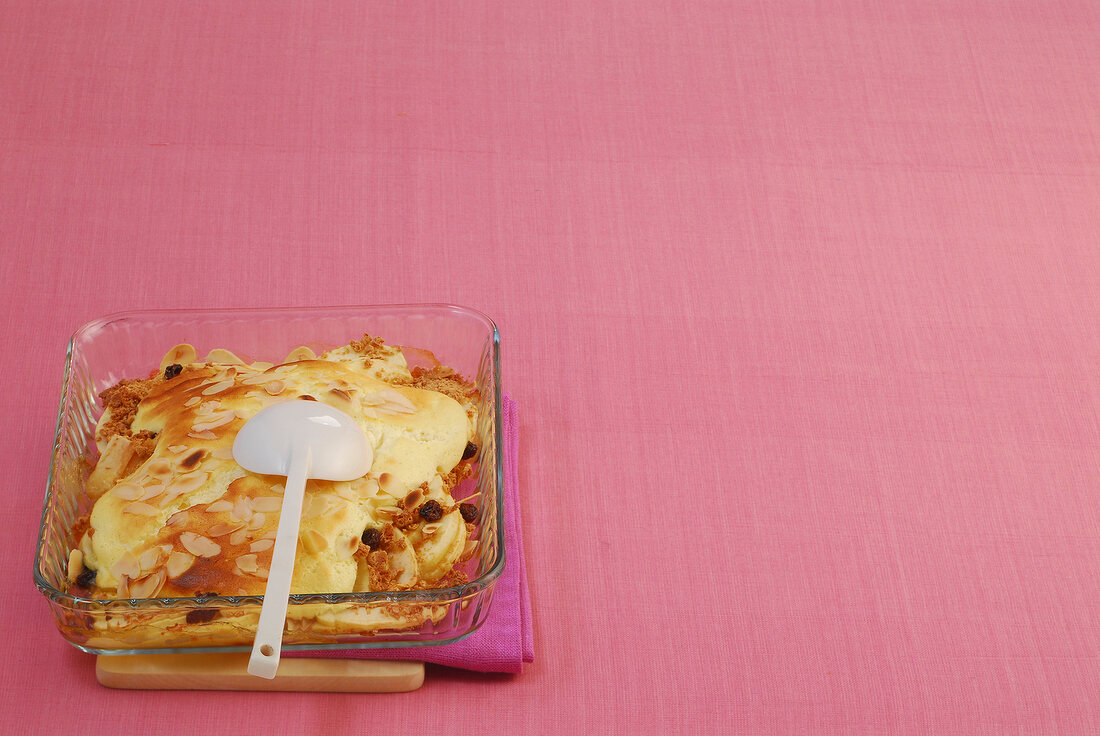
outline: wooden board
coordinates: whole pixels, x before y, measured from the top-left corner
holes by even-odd
[[[277,676],[271,680],[248,675],[246,669],[250,653],[182,653],[178,654],[97,656],[96,671],[99,683],[109,688],[155,690],[315,691],[326,692],[404,692],[418,689],[424,681],[424,664],[420,662],[352,659],[282,658]]]

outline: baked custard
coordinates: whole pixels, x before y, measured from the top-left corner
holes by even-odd
[[[85,486],[94,503],[77,534],[79,545],[70,552],[68,576],[74,595],[106,599],[255,596],[264,594],[281,506],[284,478],[248,473],[233,460],[232,447],[237,432],[250,417],[271,404],[294,399],[316,400],[342,410],[358,422],[373,447],[374,461],[367,475],[349,482],[307,481],[291,594],[317,594],[445,588],[467,582],[460,565],[475,554],[477,507],[455,501],[454,490],[469,474],[476,457],[477,392],[474,385],[421,349],[414,352],[419,361],[428,355],[430,366],[410,368],[401,349],[369,335],[341,347],[316,355],[306,347],[294,349],[281,364],[245,361],[225,349],[213,350],[201,360],[190,344],[174,346],[148,378],[123,380],[100,395],[105,408],[97,424],[95,439],[100,454]],[[288,616],[288,631],[314,628],[362,633],[416,627],[442,613],[443,607],[409,604],[332,610],[325,606],[300,606]],[[156,636],[172,642],[172,627],[224,627],[228,639],[253,625],[258,608],[195,610],[158,622]]]

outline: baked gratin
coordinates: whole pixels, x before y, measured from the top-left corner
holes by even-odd
[[[444,365],[410,369],[401,350],[368,335],[347,345],[315,356],[308,348],[296,348],[282,364],[248,363],[227,350],[213,350],[201,360],[191,345],[176,345],[148,378],[124,380],[100,394],[104,407],[94,438],[100,453],[86,485],[94,504],[76,536],[80,543],[70,554],[68,575],[75,594],[93,598],[118,599],[263,595],[281,507],[284,478],[248,473],[233,460],[232,447],[237,432],[250,417],[271,404],[294,399],[314,400],[332,405],[357,420],[373,447],[374,461],[367,475],[349,482],[307,481],[291,594],[317,594],[443,588],[467,581],[460,564],[474,554],[477,506],[454,501],[453,491],[469,474],[477,449],[474,443],[478,396],[472,384]],[[426,606],[381,606],[347,612],[337,621],[321,607],[291,611],[287,629],[318,627],[336,630],[349,627],[363,633],[379,629],[414,628],[443,610]],[[173,638],[163,627],[225,627],[227,636],[253,624],[256,612],[227,611],[158,622],[159,634]]]

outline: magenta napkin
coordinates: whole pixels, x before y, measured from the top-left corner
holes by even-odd
[[[503,447],[505,471],[504,506],[506,563],[504,570],[496,585],[491,609],[480,629],[461,641],[448,645],[391,649],[300,652],[286,652],[286,656],[417,660],[475,671],[518,673],[525,662],[532,662],[534,657],[530,602],[525,570],[519,507],[518,480],[518,412],[516,402],[506,393],[503,400]]]

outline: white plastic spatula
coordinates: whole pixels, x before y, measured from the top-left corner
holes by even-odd
[[[356,421],[342,411],[315,401],[295,400],[267,407],[248,420],[237,435],[233,448],[234,459],[242,467],[254,473],[286,476],[287,480],[268,579],[248,670],[250,674],[270,679],[275,677],[280,659],[282,638],[295,559],[299,526],[306,480],[310,478],[335,481],[348,481],[364,476],[369,470],[373,460],[373,450]]]

